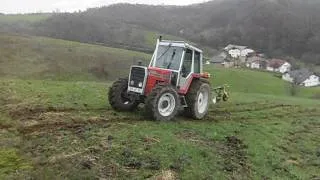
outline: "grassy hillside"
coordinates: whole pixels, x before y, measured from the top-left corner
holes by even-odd
[[[225,84],[229,85],[231,92],[254,93],[267,94],[283,96],[290,96],[290,84],[284,81],[278,77],[274,74],[269,72],[264,72],[246,69],[235,69],[215,68],[210,65],[205,67],[205,70],[211,73],[213,77],[211,79],[211,83],[216,86]],[[309,88],[299,87],[297,96],[307,97],[311,98],[315,96],[316,94],[320,94],[320,87]]]
[[[33,23],[43,21],[53,15],[51,14],[14,14],[10,15],[0,15],[0,24],[3,23],[11,23],[26,22]]]
[[[34,79],[69,80],[78,80],[82,81],[91,80],[97,81],[102,80],[113,80],[119,77],[126,76],[128,73],[130,65],[134,64],[139,60],[144,60],[145,64],[150,60],[151,55],[138,52],[87,44],[41,37],[27,36],[20,36],[0,34],[0,73],[1,77],[13,78]],[[272,73],[253,71],[245,69],[233,69],[213,68],[211,65],[204,68],[211,73],[213,77],[211,79],[213,85],[216,86],[226,84],[230,85],[231,92],[254,93],[277,95],[289,95],[289,91],[290,85],[273,75]],[[319,88],[300,88],[298,92],[298,96],[307,97],[311,97],[320,92]],[[150,33],[150,40],[155,35]]]
[[[150,55],[142,53],[119,49],[67,41],[48,38],[29,36],[19,36],[3,34],[0,34],[0,76],[9,77],[41,79],[68,80],[99,80],[112,79],[126,75],[130,65],[137,62],[138,60],[149,61]]]
[[[57,14],[35,25],[32,32],[38,35],[84,42],[112,44],[123,43],[127,45],[145,47],[143,34],[136,34],[136,29],[140,29],[146,31],[151,31],[178,36],[208,47],[219,49],[231,43],[236,44],[245,45],[272,56],[284,58],[288,56],[292,56],[307,63],[314,64],[319,63],[319,30],[320,24],[319,17],[320,3],[316,0],[308,0],[308,4],[303,0],[293,0],[289,1],[279,0],[213,0],[205,3],[187,6],[161,6],[125,4],[120,4],[97,8],[93,8],[80,13],[61,14]]]
[[[27,178],[46,179],[90,179],[94,178],[115,179],[156,179],[173,176],[179,179],[311,179],[320,177],[319,170],[320,166],[319,157],[319,132],[320,102],[315,100],[282,96],[243,93],[239,92],[233,94],[230,102],[211,106],[209,115],[203,121],[195,121],[180,116],[173,122],[156,122],[145,118],[142,108],[132,113],[118,113],[113,111],[107,103],[106,90],[109,84],[89,82],[68,82],[33,80],[12,80],[1,79],[0,84],[0,179],[23,179]]]
[[[158,179],[172,177],[179,179],[305,179],[320,178],[319,146],[320,126],[319,122],[320,112],[320,101],[309,98],[320,92],[319,88],[301,88],[297,97],[290,97],[287,90],[288,84],[269,73],[238,69],[220,69],[209,66],[205,68],[213,75],[212,86],[224,84],[230,85],[231,95],[230,101],[221,104],[211,105],[208,116],[204,120],[196,121],[179,116],[173,122],[155,122],[145,117],[142,107],[131,113],[119,113],[112,110],[108,103],[107,92],[111,82],[103,83],[96,80],[113,79],[127,74],[129,65],[139,59],[149,60],[150,55],[131,51],[41,37],[6,35],[1,33],[0,41],[0,179],[148,179]]]

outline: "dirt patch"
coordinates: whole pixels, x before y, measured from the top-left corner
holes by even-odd
[[[162,171],[161,174],[154,176],[156,177],[151,178],[151,180],[173,180],[177,179],[177,176],[175,172],[171,170],[165,170],[167,171]]]
[[[263,103],[259,103],[257,104],[256,102],[254,103],[236,104],[236,106],[228,107],[227,109],[221,108],[213,108],[210,110],[210,114],[211,113],[219,115],[229,115],[233,113],[246,112],[260,111],[269,110],[280,108],[287,108],[300,107],[296,105],[280,104],[273,104]]]
[[[184,171],[185,167],[191,164],[191,162],[192,158],[188,155],[186,154],[184,154],[178,157],[178,158],[174,160],[173,164],[170,165],[170,168],[173,170],[177,172],[181,172]]]
[[[57,130],[69,130],[77,134],[79,134],[85,131],[84,127],[88,125],[102,125],[102,127],[110,127],[109,119],[104,116],[96,117],[80,116],[78,112],[89,112],[88,110],[84,111],[77,109],[72,108],[54,107],[45,107],[41,105],[18,104],[16,105],[9,105],[5,107],[5,111],[7,111],[9,117],[16,121],[18,131],[23,134],[26,135],[34,133],[40,134],[43,132],[48,133],[53,132]],[[7,127],[0,127],[1,128],[9,128]]]
[[[278,171],[282,171],[289,174],[290,170],[289,166],[296,166],[300,168],[305,168],[311,167],[319,169],[320,167],[320,163],[319,159],[320,155],[320,145],[319,147],[320,141],[319,137],[320,135],[320,123],[317,118],[307,120],[309,121],[303,120],[299,120],[292,123],[293,129],[289,132],[287,136],[284,137],[282,143],[277,145],[282,154],[284,154],[283,158],[283,162],[281,165],[273,168]],[[305,179],[313,179],[319,175],[319,173],[312,172],[308,174],[310,176]],[[303,146],[300,145],[303,144]]]
[[[229,174],[232,180],[233,179],[250,179],[250,166],[248,163],[247,150],[246,152],[247,147],[248,146],[244,144],[242,140],[241,140],[235,136],[228,136],[223,143],[219,148],[219,153],[222,155],[223,159],[223,170]]]
[[[76,111],[76,109],[71,108],[67,108],[49,107],[45,107],[41,105],[36,105],[32,106],[24,104],[19,104],[17,105],[7,106],[9,116],[13,119],[18,120],[25,120],[32,119],[32,117],[45,113],[50,112],[69,112]]]
[[[21,126],[18,128],[19,132],[25,135],[37,132],[38,133],[44,132],[48,133],[53,132],[57,130],[68,130],[73,132],[77,134],[79,134],[85,131],[84,127],[88,125],[103,125],[103,127],[111,126],[109,125],[108,119],[96,117],[84,118],[78,117],[72,114],[68,113],[54,113],[50,112],[48,113],[43,113],[33,117],[34,120],[22,122]]]
[[[215,144],[215,141],[211,139],[209,139],[203,136],[197,132],[193,130],[184,130],[175,134],[179,139],[180,139],[191,142],[193,144],[204,146],[211,146]]]
[[[0,124],[0,129],[9,129],[13,126],[10,125]]]
[[[122,164],[126,169],[130,170],[144,168],[142,169],[156,170],[160,170],[161,166],[161,161],[159,158],[152,156],[144,156],[137,152],[134,152],[132,148],[127,147],[125,148],[124,148],[122,153],[121,154]]]

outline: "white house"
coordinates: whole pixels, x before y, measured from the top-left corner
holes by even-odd
[[[253,56],[251,56],[247,58],[246,65],[246,67],[254,69],[266,69],[267,60],[264,58],[257,55]]]
[[[254,53],[255,51],[249,48],[246,47],[248,46],[242,46],[229,44],[228,46],[224,48],[224,51],[228,53],[231,57],[235,59],[239,59],[240,61],[240,62],[244,63],[249,54]]]
[[[239,58],[241,56],[242,52],[243,51],[247,48],[246,46],[242,46],[230,44],[228,46],[223,49],[227,52],[228,52],[229,55],[233,58]]]
[[[320,84],[320,80],[319,76],[313,75],[309,76],[303,83],[302,81],[302,85],[306,87],[310,87],[319,86]]]
[[[239,58],[241,54],[241,51],[238,49],[232,49],[228,51],[229,55],[233,58]]]
[[[260,69],[261,68],[260,61],[256,60],[258,61],[254,61],[250,63],[248,63],[245,65],[249,68],[256,69]]]
[[[282,79],[289,82],[293,82],[300,85],[307,87],[311,87],[318,86],[320,85],[320,77],[318,76],[306,69],[302,69],[300,70],[290,71],[290,72],[283,74]]]
[[[230,44],[223,49],[226,51],[228,51],[232,49],[238,49],[242,51],[243,50],[247,48],[247,46],[242,46]]]
[[[269,61],[266,68],[268,71],[284,73],[289,72],[291,69],[291,64],[283,60],[279,59],[273,59]]]
[[[241,55],[240,56],[246,57],[250,54],[256,52],[252,49],[247,48],[241,51]]]

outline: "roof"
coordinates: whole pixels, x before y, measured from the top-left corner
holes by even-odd
[[[278,59],[271,59],[268,63],[268,65],[269,67],[278,68],[282,66],[283,64],[288,63],[284,60]]]
[[[262,61],[260,60],[256,60],[252,61],[252,63],[260,64]]]
[[[252,56],[247,58],[247,62],[250,62],[248,63],[252,62],[259,61],[259,62],[266,61],[266,59],[262,57],[258,56]]]
[[[224,48],[224,50],[228,50],[235,49],[243,50],[247,48],[247,46],[243,46],[230,44],[228,46]]]
[[[291,71],[289,73],[290,77],[294,79],[296,83],[300,84],[304,82],[306,80],[312,75],[313,75],[315,74],[307,69],[299,69],[301,70],[297,70]]]
[[[176,41],[166,40],[162,40],[158,43],[160,43],[160,45],[169,46],[169,45],[178,47],[189,48],[193,50],[197,51],[201,53],[203,52],[202,50],[186,42],[182,41]]]

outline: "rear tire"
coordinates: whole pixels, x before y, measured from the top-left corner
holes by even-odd
[[[139,106],[138,95],[132,95],[127,93],[128,83],[128,79],[120,79],[113,83],[113,84],[110,88],[108,93],[109,103],[113,109],[114,109],[117,111],[132,111],[137,108],[138,104]]]
[[[157,85],[151,92],[148,96],[146,100],[145,107],[145,109],[147,116],[151,117],[156,120],[161,121],[169,121],[173,119],[177,114],[180,107],[180,101],[179,96],[176,90],[172,86],[168,85]]]
[[[186,100],[188,107],[185,108],[185,114],[189,117],[200,120],[201,119],[202,119],[207,115],[209,107],[211,96],[211,92],[209,82],[205,80],[201,80],[195,79],[192,83],[186,96]]]

